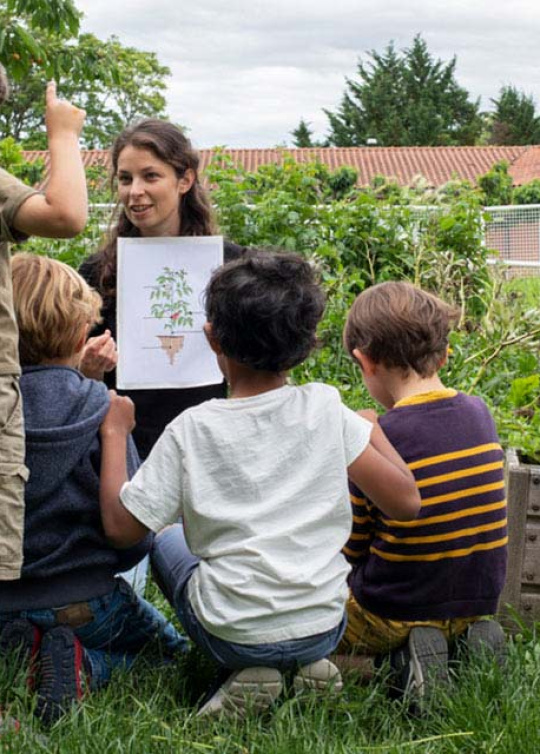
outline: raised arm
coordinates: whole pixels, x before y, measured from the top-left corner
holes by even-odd
[[[127,438],[135,426],[133,402],[129,398],[118,396],[115,391],[109,391],[111,402],[109,410],[100,428],[102,448],[100,483],[100,503],[102,523],[105,533],[111,544],[118,548],[129,548],[145,537],[149,530],[124,507],[120,499],[120,491],[127,478]]]
[[[87,217],[87,191],[85,174],[78,142],[85,116],[83,111],[56,96],[56,83],[52,82],[47,85],[46,96],[46,112],[45,116],[50,156],[50,177],[44,194],[33,194],[20,207],[14,218],[14,225],[16,229],[28,235],[34,235],[54,238],[75,236],[84,229]]]
[[[413,475],[401,457],[394,448],[373,416],[364,416],[374,422],[369,445],[364,451],[348,468],[349,477],[381,511],[394,520],[411,520],[417,516],[421,505],[421,498]]]

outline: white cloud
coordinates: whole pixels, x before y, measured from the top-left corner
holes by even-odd
[[[433,55],[446,60],[457,54],[457,80],[476,97],[481,96],[484,110],[503,84],[511,83],[540,99],[537,42],[540,30],[540,4],[533,0],[455,0],[451,3],[441,0],[378,0],[335,0],[331,3],[313,0],[198,0],[198,4],[174,3],[169,0],[77,0],[77,6],[87,15],[83,27],[104,39],[114,33],[126,44],[157,52],[161,62],[172,68],[168,97],[170,117],[190,127],[193,140],[199,147],[220,144],[241,147],[270,146],[291,140],[290,132],[304,116],[322,137],[328,127],[322,108],[334,108],[341,100],[346,76],[354,77],[358,57],[373,49],[382,49],[392,38],[399,49],[408,46],[417,32],[424,36]]]

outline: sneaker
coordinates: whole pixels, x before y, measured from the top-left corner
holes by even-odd
[[[293,680],[293,688],[298,693],[306,691],[328,691],[335,694],[339,693],[343,689],[343,684],[341,674],[338,668],[328,658],[324,658],[300,668]]]
[[[70,628],[66,626],[57,626],[44,633],[41,645],[41,664],[40,681],[37,691],[36,713],[46,725],[54,723],[65,713],[73,702],[82,698],[83,692],[84,669],[83,665],[84,653],[83,647]]]
[[[35,688],[37,667],[42,634],[39,628],[26,619],[16,619],[5,624],[0,633],[0,654],[4,656],[8,656],[16,655],[19,662],[23,664],[28,664],[28,674],[27,681],[28,687],[32,690]]]
[[[266,710],[275,702],[282,692],[283,682],[281,674],[278,670],[266,667],[254,667],[233,672],[229,677],[202,707],[197,711],[197,716],[218,716],[223,713],[232,715],[238,718],[243,719],[249,711],[260,713]]]
[[[404,695],[409,697],[411,708],[414,713],[421,714],[432,697],[435,688],[447,686],[449,682],[448,665],[448,644],[442,631],[433,627],[417,627],[412,629],[409,635],[407,644],[391,653],[391,665],[394,672],[395,688]]]
[[[507,655],[507,648],[505,634],[500,624],[494,620],[479,620],[469,625],[466,634],[466,642],[468,655],[472,658],[478,656],[486,656],[493,657],[499,668],[504,669],[506,665]]]

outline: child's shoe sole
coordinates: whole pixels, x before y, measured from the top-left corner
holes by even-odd
[[[507,657],[507,651],[506,638],[503,630],[501,626],[497,621],[491,620],[480,620],[471,624],[468,628],[466,634],[467,651],[470,658],[486,656],[493,657],[498,667],[502,670],[506,667]]]
[[[339,670],[330,660],[324,658],[315,662],[302,667],[300,669],[293,680],[293,687],[296,693],[301,693],[307,691],[312,691],[338,693],[342,690],[343,684],[341,674]]]
[[[439,629],[430,627],[418,627],[412,629],[409,635],[408,643],[414,679],[417,688],[424,686],[432,679],[440,684],[449,682],[448,669],[448,646],[445,636]]]
[[[408,667],[403,668],[402,677],[402,691],[409,700],[411,712],[417,715],[422,715],[431,701],[437,688],[446,687],[449,683],[448,660],[448,646],[445,636],[439,629],[431,627],[416,627],[411,630],[406,647],[400,650],[403,660],[408,660]]]
[[[41,673],[37,696],[36,714],[47,725],[54,723],[66,712],[74,701],[81,699],[83,694],[82,679],[84,674],[83,663],[83,648],[71,629],[66,626],[57,626],[44,633],[41,646]]]
[[[21,618],[6,623],[0,633],[0,654],[5,657],[16,656],[19,662],[23,664],[28,664],[28,672],[27,683],[30,689],[35,689],[36,674],[41,640],[41,633],[40,629],[29,621]]]
[[[231,673],[230,677],[198,712],[196,716],[206,716],[217,717],[223,714],[243,719],[249,712],[260,713],[266,710],[275,702],[282,692],[283,684],[281,673],[275,669],[264,667],[254,667]]]

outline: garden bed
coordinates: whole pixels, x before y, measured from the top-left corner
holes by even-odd
[[[524,463],[517,452],[512,449],[507,452],[507,490],[508,510],[509,554],[507,580],[500,602],[501,610],[504,616],[504,621],[511,630],[515,630],[518,625],[515,620],[516,613],[524,623],[530,625],[540,620],[540,465]]]

